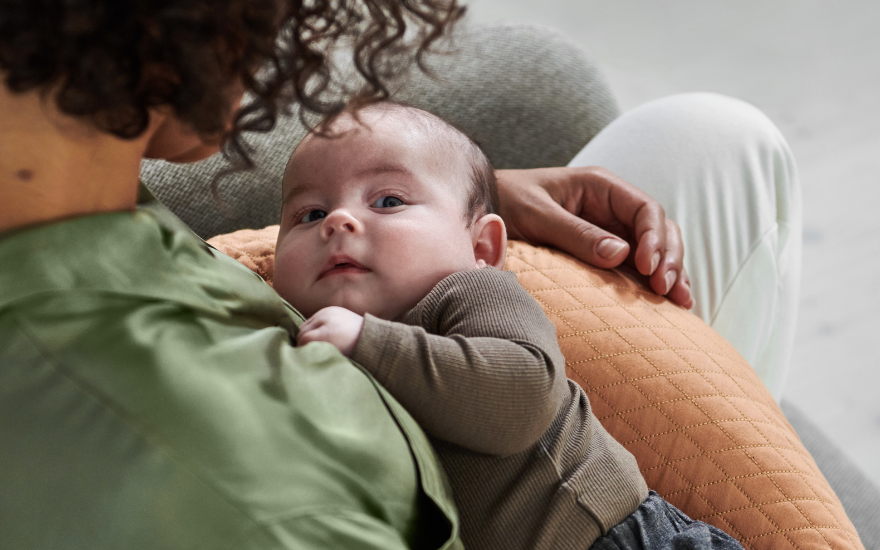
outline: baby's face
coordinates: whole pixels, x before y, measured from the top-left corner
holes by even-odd
[[[348,131],[334,140],[310,134],[294,153],[285,175],[282,220],[276,251],[274,289],[307,317],[326,306],[342,306],[360,314],[368,313],[390,320],[411,308],[441,280],[454,272],[476,268],[472,232],[465,220],[466,187],[458,162],[438,160],[435,147],[420,131],[378,113],[362,113],[363,127],[346,117],[334,126]]]

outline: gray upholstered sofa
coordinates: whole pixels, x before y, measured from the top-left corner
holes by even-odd
[[[396,93],[397,99],[425,107],[465,129],[480,142],[497,168],[525,168],[564,165],[603,127],[620,113],[596,65],[579,49],[554,30],[520,25],[498,25],[467,30],[459,35],[458,54],[431,58],[430,64],[442,80],[436,81],[414,72]],[[214,201],[211,190],[213,175],[224,166],[219,156],[190,166],[174,166],[161,162],[146,162],[141,176],[158,198],[204,238],[244,228],[258,228],[277,223],[280,212],[280,176],[289,153],[306,132],[295,117],[283,118],[271,134],[251,137],[258,169],[224,179],[219,186],[222,207]],[[845,506],[866,548],[880,548],[880,491],[807,417],[790,403],[784,402],[781,407]]]

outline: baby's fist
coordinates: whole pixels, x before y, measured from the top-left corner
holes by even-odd
[[[362,316],[342,307],[330,306],[318,311],[301,325],[297,340],[297,345],[304,345],[310,342],[319,341],[331,343],[344,355],[350,356],[353,351],[359,337],[364,321]]]

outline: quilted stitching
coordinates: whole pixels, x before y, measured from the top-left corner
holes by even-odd
[[[593,268],[562,253],[517,242],[509,242],[506,269],[516,272],[519,282],[537,299],[556,327],[568,375],[587,391],[594,412],[607,430],[635,456],[649,486],[693,518],[703,520],[730,533],[750,549],[864,548],[837,498],[772,397],[747,362],[731,346],[700,319],[651,292],[626,273]],[[274,268],[273,250],[279,226],[272,226],[258,231],[244,230],[210,239],[210,243],[271,281]]]
[[[268,284],[272,285],[274,274],[274,252],[279,230],[278,224],[258,230],[246,229],[223,235],[218,235],[206,241],[220,251],[238,261],[262,277]]]
[[[645,289],[629,273],[596,269],[558,252],[511,241],[505,268],[515,272],[521,284],[537,299],[555,325],[569,376],[588,392],[594,412],[608,431],[635,455],[649,486],[692,517],[713,524],[739,539],[747,549],[864,548],[838,500],[766,388],[734,348],[697,317]]]

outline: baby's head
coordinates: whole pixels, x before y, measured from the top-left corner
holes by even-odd
[[[436,116],[415,108],[382,102],[336,118],[326,132],[311,132],[293,152],[284,175],[282,221],[276,248],[274,288],[307,317],[330,305],[342,306],[360,314],[369,313],[384,319],[393,319],[414,306],[442,279],[455,272],[488,266],[503,267],[507,233],[497,214],[497,195],[493,169],[483,153],[468,137]]]

